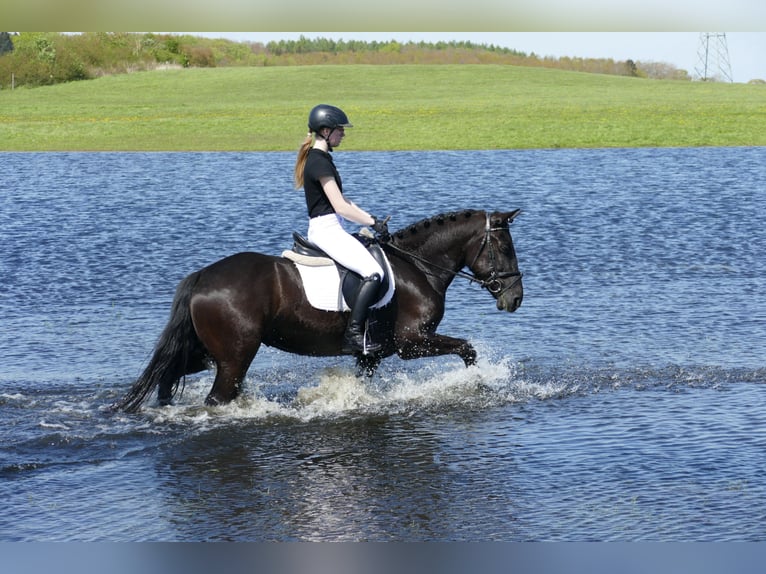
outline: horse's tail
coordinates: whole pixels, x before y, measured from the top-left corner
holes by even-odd
[[[199,278],[199,272],[187,276],[178,286],[173,301],[169,320],[158,340],[151,360],[130,390],[121,400],[111,406],[112,410],[118,410],[132,413],[137,411],[142,403],[155,387],[160,386],[161,399],[170,400],[177,390],[179,379],[187,374],[200,371],[204,366],[205,350],[195,331],[191,318],[190,305],[193,290]]]

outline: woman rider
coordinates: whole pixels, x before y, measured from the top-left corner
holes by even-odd
[[[299,151],[294,171],[294,178],[296,189],[303,187],[309,215],[308,239],[341,265],[358,274],[362,277],[344,336],[343,352],[374,352],[381,348],[381,344],[369,341],[365,344],[364,327],[370,307],[374,302],[385,272],[361,243],[342,227],[343,220],[371,227],[376,232],[384,237],[388,235],[386,222],[379,220],[344,197],[341,178],[330,153],[340,144],[345,134],[345,128],[353,127],[345,113],[335,106],[319,104],[310,111],[308,122],[309,131]]]

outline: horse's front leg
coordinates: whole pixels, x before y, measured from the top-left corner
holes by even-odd
[[[403,359],[409,359],[438,356],[450,354],[459,355],[467,367],[475,364],[477,355],[475,349],[470,343],[463,339],[450,337],[437,334],[431,334],[403,341],[398,347],[397,354]]]
[[[363,377],[372,378],[380,364],[382,359],[381,355],[363,355],[361,354],[357,356],[357,377]]]

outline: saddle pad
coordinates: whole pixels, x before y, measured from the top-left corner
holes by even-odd
[[[317,267],[330,266],[335,267],[335,263],[331,258],[325,257],[319,257],[300,254],[291,250],[284,250],[281,256],[291,260],[297,264],[313,267]]]
[[[331,259],[309,257],[302,256],[286,250],[282,255],[292,261],[296,266],[300,274],[304,291],[311,306],[317,309],[329,311],[349,311],[350,307],[346,303],[343,297],[340,280],[340,275],[334,263]],[[381,300],[374,304],[371,308],[382,308],[392,300],[395,289],[395,282],[389,261],[385,257],[385,266],[384,271],[390,279],[389,288]],[[329,263],[317,264],[320,262],[312,261],[306,262],[305,259],[313,260],[318,259]]]

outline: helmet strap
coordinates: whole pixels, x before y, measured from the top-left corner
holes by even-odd
[[[337,128],[330,128],[330,130],[327,135],[326,137],[319,135],[321,134],[316,134],[323,138],[327,144],[328,152],[332,152],[333,150],[332,146],[330,144],[330,139],[332,135]]]
[[[324,139],[327,143],[327,151],[332,151],[332,147],[330,144],[330,139],[337,128],[330,128],[330,133],[328,133],[326,138]]]
[[[329,143],[325,137],[318,131],[316,132],[312,132],[312,133],[314,137],[314,147],[316,147],[316,144],[320,141],[324,142],[324,143],[329,149]]]

